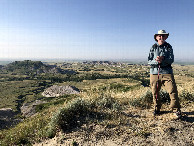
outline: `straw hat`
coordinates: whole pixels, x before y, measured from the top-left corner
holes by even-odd
[[[158,35],[167,35],[167,39],[169,35],[170,34],[165,32],[167,31],[163,30],[159,30],[157,34],[154,35],[155,42],[156,40],[157,42],[156,37]]]

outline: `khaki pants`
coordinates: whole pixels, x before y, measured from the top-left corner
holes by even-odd
[[[174,79],[174,75],[172,74],[160,74],[159,77],[159,81],[158,79],[158,75],[156,75],[150,74],[150,82],[152,90],[154,106],[157,109],[155,110],[160,110],[161,106],[161,100],[159,96],[159,92],[160,90],[162,85],[164,85],[165,89],[166,89],[170,96],[171,102],[170,104],[170,108],[179,110],[181,106],[180,105],[178,95],[177,87]],[[158,83],[158,91],[157,88],[157,81]],[[156,96],[157,94],[157,98],[156,100]]]

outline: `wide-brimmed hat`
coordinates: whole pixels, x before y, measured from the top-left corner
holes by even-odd
[[[170,34],[165,32],[167,31],[163,30],[159,30],[157,34],[154,35],[155,42],[156,40],[157,42],[156,37],[158,35],[167,35],[167,39],[169,35]]]

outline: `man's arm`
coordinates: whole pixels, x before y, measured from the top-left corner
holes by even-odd
[[[158,63],[155,59],[154,57],[153,46],[150,50],[148,58],[148,64],[152,66],[157,65],[158,65]]]

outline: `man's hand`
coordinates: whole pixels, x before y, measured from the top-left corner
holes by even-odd
[[[165,56],[157,56],[157,58],[155,59],[159,64],[163,61],[164,57]]]

